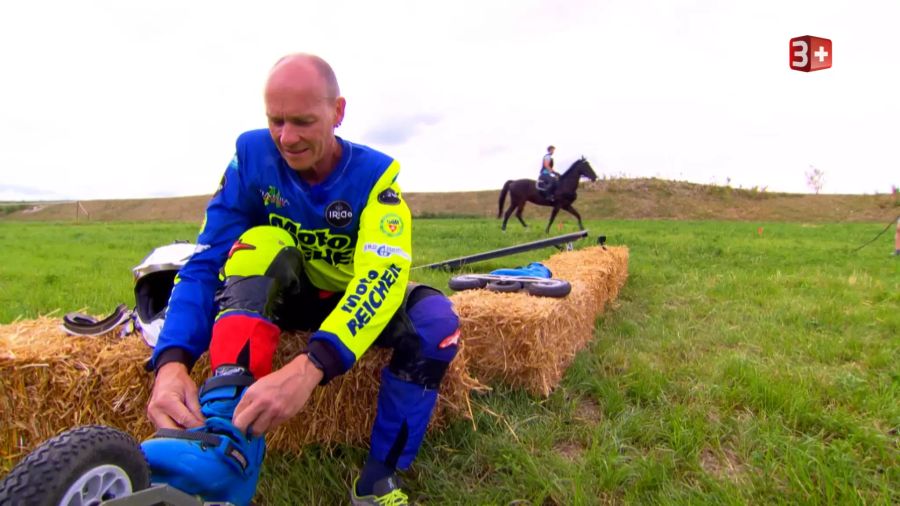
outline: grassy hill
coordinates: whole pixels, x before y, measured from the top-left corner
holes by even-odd
[[[823,195],[774,193],[651,178],[647,179],[612,179],[582,183],[575,206],[585,219],[687,219],[692,220],[715,219],[801,222],[882,222],[890,219],[900,212],[900,198],[896,195]],[[26,205],[19,203],[6,205],[6,212],[0,212],[0,220],[69,221],[201,221],[209,195],[187,197],[119,200],[104,200]],[[473,192],[409,193],[405,194],[415,217],[494,217],[498,210],[499,190]],[[549,208],[527,204],[524,215],[527,222],[539,226],[549,218]],[[564,211],[557,220],[572,220]]]

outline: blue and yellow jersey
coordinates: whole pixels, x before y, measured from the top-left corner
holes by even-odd
[[[411,215],[397,183],[399,164],[388,156],[373,149],[338,138],[342,148],[341,160],[324,182],[311,186],[284,162],[267,130],[247,131],[237,139],[235,155],[225,172],[218,190],[209,203],[194,255],[181,270],[170,300],[165,322],[153,355],[153,363],[168,348],[181,347],[195,360],[208,348],[216,310],[214,296],[221,283],[219,273],[233,244],[243,232],[257,225],[271,225],[284,229],[293,236],[305,259],[304,269],[311,282],[320,289],[344,294],[337,306],[310,339],[335,347],[345,371],[369,348],[400,306],[405,293],[411,261]]]

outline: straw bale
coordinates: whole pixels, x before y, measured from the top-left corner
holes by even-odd
[[[627,278],[628,249],[624,247],[609,247],[605,249],[598,246],[555,254],[543,263],[552,271],[554,277],[569,281],[573,288],[566,298],[535,297],[524,293],[500,293],[487,290],[468,290],[457,292],[450,297],[461,318],[462,341],[466,343],[469,371],[480,381],[487,383],[500,383],[523,389],[534,395],[547,396],[558,384],[577,353],[593,338],[596,318],[610,301],[614,301]]]
[[[143,368],[151,350],[135,335],[120,338],[112,333],[95,337],[71,337],[62,332],[56,319],[44,317],[0,326],[0,471],[6,471],[39,443],[66,429],[82,424],[102,424],[118,428],[141,440],[154,433],[145,412],[153,377]],[[381,369],[390,358],[390,350],[374,348],[363,356],[350,372],[315,390],[303,412],[268,436],[267,443],[271,449],[298,451],[306,444],[367,444],[374,416]],[[472,418],[468,392],[485,388],[467,374],[465,350],[462,345],[442,384],[438,405],[432,420],[432,427],[441,426],[454,419]],[[279,365],[305,348],[306,333],[287,333],[283,337],[275,358]],[[209,374],[208,361],[205,354],[191,373],[200,384]]]

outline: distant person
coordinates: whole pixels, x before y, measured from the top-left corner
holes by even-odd
[[[895,247],[894,256],[900,256],[900,216],[898,216],[896,229],[895,236]]]
[[[559,174],[554,169],[554,162],[553,155],[555,151],[555,146],[551,145],[547,147],[547,153],[543,156],[542,163],[537,183],[537,189],[542,193],[544,197],[551,201],[554,201],[554,195],[558,182]]]
[[[296,53],[279,60],[269,73],[264,94],[268,128],[243,133],[236,141],[236,152],[207,208],[196,251],[180,272],[151,362],[156,374],[147,414],[160,433],[141,444],[151,468],[151,478],[208,500],[248,504],[254,495],[265,448],[264,434],[299,414],[315,388],[348,371],[372,345],[394,349],[390,363],[383,369],[367,461],[349,489],[353,505],[409,504],[394,474],[410,466],[418,452],[437,400],[439,385],[457,351],[459,320],[448,299],[437,289],[408,282],[411,263],[411,214],[397,183],[399,163],[388,155],[337,137],[333,131],[343,121],[346,103],[330,65],[317,56]],[[283,329],[313,330],[307,350],[273,371],[273,358]],[[207,350],[213,375],[199,392],[188,371]]]

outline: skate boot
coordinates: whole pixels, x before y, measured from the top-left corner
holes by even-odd
[[[409,504],[408,496],[402,491],[395,476],[390,476],[378,481],[374,485],[372,495],[357,495],[357,484],[359,477],[354,480],[350,490],[350,497],[352,506],[404,506]]]
[[[497,269],[490,272],[493,275],[516,276],[525,276],[552,279],[552,272],[544,265],[538,262],[534,262],[525,266],[521,266],[514,268]]]
[[[218,367],[215,375],[206,381],[200,391],[199,398],[202,412],[206,418],[205,426],[186,430],[176,429],[161,429],[150,439],[143,442],[141,446],[150,468],[152,484],[167,484],[186,493],[199,496],[205,501],[227,502],[239,506],[248,505],[255,494],[259,472],[265,453],[264,436],[248,437],[232,424],[232,415],[246,388],[253,383],[253,376],[245,369],[238,366],[227,365]]]

